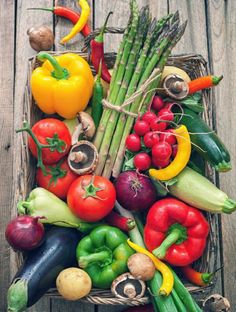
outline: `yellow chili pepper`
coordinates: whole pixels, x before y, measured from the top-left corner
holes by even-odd
[[[168,296],[171,292],[173,288],[174,284],[174,278],[172,273],[168,266],[166,265],[161,261],[157,258],[150,252],[144,248],[130,241],[130,239],[128,239],[127,242],[129,246],[137,252],[142,253],[148,256],[153,262],[157,270],[160,271],[163,277],[163,282],[159,290],[159,295],[166,296]]]
[[[87,1],[85,0],[79,0],[79,4],[81,8],[81,13],[80,17],[78,21],[71,30],[71,32],[66,36],[62,39],[61,39],[60,43],[64,44],[65,43],[72,39],[73,37],[83,29],[87,22],[89,18],[90,12],[90,8]]]
[[[178,129],[174,129],[173,133],[176,135],[177,145],[178,143],[178,148],[176,156],[172,162],[166,168],[160,169],[149,169],[149,174],[152,178],[157,179],[162,181],[166,181],[171,179],[178,175],[186,166],[190,158],[191,152],[191,143],[190,136],[187,129],[185,125],[181,125]]]
[[[76,54],[70,53],[55,57],[45,52],[40,52],[37,57],[41,61],[45,61],[42,66],[36,68],[33,72],[31,78],[31,87],[33,96],[37,104],[42,111],[47,114],[52,114],[57,113],[64,118],[71,119],[76,117],[77,113],[85,109],[93,92],[94,79],[90,68],[87,62],[80,56]]]

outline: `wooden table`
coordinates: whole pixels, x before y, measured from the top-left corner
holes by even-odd
[[[1,206],[0,215],[1,226],[0,231],[0,311],[6,311],[6,291],[10,283],[12,262],[10,258],[10,250],[4,238],[5,226],[9,219],[12,208],[14,169],[14,155],[18,149],[14,146],[15,128],[21,126],[22,116],[22,100],[27,71],[27,58],[36,53],[29,47],[28,38],[26,32],[29,27],[46,24],[52,27],[55,33],[55,50],[69,49],[73,50],[80,49],[83,44],[83,36],[77,36],[70,45],[63,47],[57,42],[71,29],[71,24],[61,18],[55,18],[50,12],[36,11],[26,11],[30,7],[51,7],[56,4],[76,8],[76,0],[40,0],[36,1],[30,0],[0,0],[0,70],[1,76],[0,93],[1,121],[0,133],[1,137],[0,146],[0,171],[3,178],[0,181]],[[159,17],[178,9],[182,20],[188,19],[188,24],[185,34],[173,53],[185,53],[190,52],[202,54],[207,61],[212,73],[219,74],[224,74],[224,79],[215,90],[214,103],[214,124],[217,131],[231,152],[233,168],[232,172],[218,176],[218,185],[231,196],[235,198],[236,136],[234,120],[236,116],[236,107],[235,103],[236,95],[236,0],[224,0],[138,0],[140,5],[149,4],[154,16]],[[221,230],[220,234],[221,246],[219,257],[219,265],[224,264],[224,268],[218,275],[217,285],[213,291],[223,294],[231,300],[232,311],[236,311],[235,281],[236,275],[236,264],[235,260],[236,252],[236,214],[229,216],[223,216],[219,221]],[[92,8],[91,23],[95,28],[102,25],[108,12],[112,10],[114,13],[109,22],[111,26],[125,26],[129,15],[129,0],[89,0]],[[107,307],[103,306],[95,307],[89,304],[70,303],[57,299],[50,299],[46,297],[28,311],[52,312],[95,311],[121,311],[122,307]],[[120,39],[120,35],[106,35],[106,51],[116,51]]]

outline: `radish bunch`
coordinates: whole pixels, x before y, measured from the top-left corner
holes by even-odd
[[[174,121],[174,113],[171,111],[172,103],[165,104],[162,98],[158,96],[155,96],[151,107],[153,111],[150,110],[143,114],[142,117],[137,119],[133,128],[134,132],[127,137],[126,142],[126,148],[130,151],[137,154],[134,157],[133,161],[135,168],[141,171],[145,171],[149,169],[151,165],[157,168],[163,168],[167,166],[175,156],[177,152],[176,138],[172,129],[168,129],[170,122]]]

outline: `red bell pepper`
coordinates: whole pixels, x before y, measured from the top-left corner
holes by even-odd
[[[150,209],[147,216],[147,222],[144,229],[144,238],[147,248],[157,257],[165,260],[169,263],[175,266],[186,266],[199,258],[202,254],[204,250],[209,230],[209,225],[208,223],[200,211],[174,198],[166,198],[156,202]]]

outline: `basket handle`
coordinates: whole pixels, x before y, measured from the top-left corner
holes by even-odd
[[[97,28],[87,36],[84,41],[84,45],[82,49],[82,52],[84,52],[90,49],[90,42],[100,33],[101,29],[102,28]],[[112,27],[106,27],[105,32],[105,33],[116,34],[123,34],[125,29],[124,28]]]

